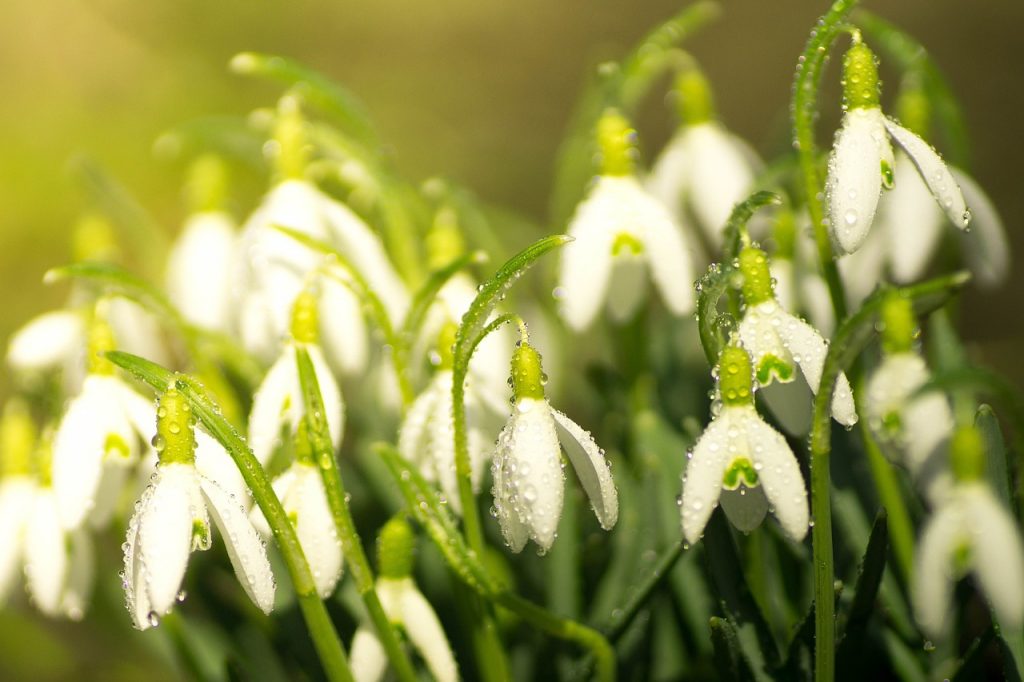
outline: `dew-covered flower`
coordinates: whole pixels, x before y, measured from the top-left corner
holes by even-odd
[[[671,210],[680,224],[684,224],[683,208],[689,208],[713,249],[717,250],[721,245],[723,229],[735,204],[746,198],[752,187],[761,162],[756,153],[745,141],[730,132],[715,118],[710,88],[702,74],[696,68],[682,70],[676,81],[679,110],[683,123],[656,160],[645,184],[648,190]]]
[[[318,592],[323,599],[332,594],[342,574],[343,564],[342,547],[326,496],[322,477],[309,452],[308,443],[301,429],[295,448],[301,453],[289,468],[273,482],[273,488],[296,531],[303,553],[309,564]],[[271,537],[271,530],[261,510],[255,507],[251,513],[252,522],[264,537]]]
[[[157,420],[159,463],[151,483],[138,502],[129,524],[124,550],[124,569],[121,575],[128,609],[135,627],[142,630],[152,627],[184,597],[181,588],[190,553],[196,550],[206,550],[212,545],[211,518],[221,532],[233,567],[243,588],[255,604],[267,614],[273,609],[275,583],[264,544],[240,502],[217,483],[200,473],[195,467],[194,432],[190,407],[182,395],[172,386],[161,396]]]
[[[715,507],[720,503],[732,524],[742,531],[749,532],[758,526],[770,508],[788,536],[797,542],[803,539],[809,526],[807,496],[799,465],[785,438],[761,419],[754,406],[753,375],[750,355],[740,346],[730,343],[722,352],[717,370],[720,409],[698,440],[689,458],[683,477],[681,508],[682,529],[687,542],[694,543],[699,540]]]
[[[868,380],[864,407],[869,426],[884,451],[891,459],[904,465],[932,504],[937,504],[953,482],[947,463],[948,456],[947,447],[954,430],[954,419],[946,395],[935,391],[917,395],[919,389],[929,381],[930,373],[924,360],[914,347],[916,324],[910,302],[905,298],[894,293],[886,297],[882,309],[882,331],[883,359]]]
[[[575,240],[563,248],[558,286],[561,297],[561,312],[567,323],[577,331],[588,328],[604,303],[613,320],[622,323],[633,316],[644,299],[647,268],[671,313],[685,315],[694,309],[692,257],[685,235],[665,207],[645,190],[632,174],[631,141],[632,131],[620,114],[608,113],[600,120],[599,132],[604,160],[602,170],[572,218],[568,232]]]
[[[767,256],[761,249],[749,245],[741,251],[739,258],[743,279],[742,294],[746,305],[738,329],[739,340],[753,358],[756,380],[761,387],[769,388],[773,383],[786,384],[796,380],[798,368],[811,392],[817,393],[827,352],[827,342],[814,327],[784,309],[775,297]],[[790,431],[798,433],[806,430],[809,418],[808,401],[803,400],[800,405],[786,404],[795,402],[790,395],[783,402],[769,394],[772,389],[768,388],[765,397],[773,411]],[[840,374],[832,397],[831,406],[833,418],[848,428],[857,422],[857,416],[851,388],[845,374]]]
[[[240,254],[237,276],[240,292],[240,331],[246,347],[259,356],[269,359],[277,356],[279,346],[289,329],[291,306],[297,295],[308,286],[308,274],[327,266],[342,278],[339,267],[327,265],[323,256],[275,228],[285,227],[335,246],[359,272],[384,305],[393,323],[401,320],[408,305],[408,293],[387,256],[380,238],[352,211],[301,177],[302,167],[282,169],[283,180],[271,190],[245,224],[239,244]],[[325,349],[342,369],[353,371],[364,370],[366,361],[366,327],[361,306],[352,291],[326,277],[321,302]],[[284,98],[279,116],[278,133],[282,156],[288,156],[288,148],[302,145],[302,122],[293,99]]]
[[[148,442],[153,434],[154,406],[119,378],[113,365],[99,354],[115,348],[110,328],[97,318],[90,326],[89,354],[90,370],[83,383],[81,392],[69,402],[55,434],[53,444],[52,481],[62,525],[69,530],[78,527],[88,518],[94,526],[101,526],[108,521],[118,499],[118,494],[130,467],[137,461],[141,441]]]
[[[866,239],[874,218],[882,187],[889,188],[903,176],[894,176],[894,158],[890,138],[907,155],[930,192],[954,225],[965,230],[971,217],[957,181],[935,150],[917,135],[884,115],[879,105],[879,90],[877,68],[874,55],[866,45],[857,40],[844,57],[844,87],[846,111],[830,158],[826,183],[830,233],[840,254],[854,253]]]
[[[260,463],[266,465],[280,442],[282,430],[294,435],[305,412],[303,396],[299,379],[296,352],[297,345],[302,344],[309,354],[323,399],[325,416],[334,448],[340,446],[344,425],[344,405],[338,384],[331,373],[318,344],[318,307],[314,294],[303,290],[293,302],[290,339],[255,393],[248,423],[249,444]]]
[[[410,574],[413,560],[414,538],[408,524],[399,517],[388,522],[381,531],[378,541],[380,572],[375,588],[385,614],[391,623],[401,628],[423,660],[434,679],[440,682],[454,682],[459,679],[458,668],[440,621],[429,602],[418,589]],[[351,646],[350,663],[355,682],[379,682],[384,676],[388,663],[388,657],[373,628],[365,625],[357,629]]]
[[[505,541],[513,551],[519,552],[531,538],[542,553],[550,549],[555,537],[563,506],[564,480],[560,453],[563,447],[572,464],[602,528],[609,530],[615,525],[618,515],[618,494],[603,450],[595,442],[590,434],[565,415],[551,407],[545,396],[540,355],[524,340],[513,353],[512,372],[514,402],[512,414],[500,434],[492,463],[494,506],[493,512],[499,521]]]

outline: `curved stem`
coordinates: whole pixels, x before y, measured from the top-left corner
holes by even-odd
[[[375,578],[348,506],[346,492],[335,458],[334,450],[324,414],[325,410],[314,368],[305,348],[298,344],[296,351],[296,359],[303,396],[307,423],[310,427],[308,435],[317,467],[320,472],[330,510],[357,589],[377,632],[378,637],[398,678],[404,682],[416,682],[417,675],[394,629],[384,611],[375,589]]]
[[[794,142],[797,152],[806,202],[814,232],[818,255],[823,275],[828,287],[836,320],[841,322],[847,315],[845,294],[833,256],[830,238],[824,220],[824,211],[820,194],[822,190],[822,181],[818,171],[818,156],[815,141],[814,124],[818,115],[817,98],[822,69],[830,46],[843,30],[846,18],[858,0],[837,0],[818,22],[799,60],[794,80],[792,107]]]

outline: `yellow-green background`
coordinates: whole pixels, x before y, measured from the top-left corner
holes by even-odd
[[[349,2],[246,0],[64,0],[3,0],[0,15],[0,289],[3,293],[0,340],[33,315],[62,301],[66,292],[43,287],[41,273],[68,260],[67,230],[86,202],[66,168],[69,157],[86,151],[122,180],[171,234],[181,219],[179,167],[153,158],[152,142],[160,132],[184,120],[213,113],[241,114],[272,103],[277,89],[228,74],[226,61],[239,50],[259,50],[296,57],[343,83],[365,100],[403,172],[415,180],[439,173],[460,179],[486,199],[544,220],[556,147],[586,73],[598,60],[620,56],[640,35],[683,5],[671,1],[495,0],[384,0]],[[1021,131],[1024,5],[1012,0],[900,0],[865,4],[914,34],[928,46],[962,100],[973,141],[974,175],[994,198],[1011,233],[1015,253],[1024,253],[1020,225],[1024,204],[1021,188],[1024,136]],[[784,145],[792,71],[812,23],[828,3],[805,0],[724,0],[723,18],[688,44],[712,78],[723,120],[765,153]],[[968,293],[961,326],[979,356],[1022,383],[1022,268],[1015,268],[1010,282],[995,294]],[[668,135],[669,111],[654,105],[644,124],[648,152]],[[835,69],[819,140],[826,141],[837,116]],[[61,632],[83,634],[81,627],[64,626]],[[111,642],[84,637],[102,649]]]

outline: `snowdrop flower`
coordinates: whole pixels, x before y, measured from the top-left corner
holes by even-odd
[[[227,181],[225,164],[217,157],[210,155],[199,158],[192,166],[188,187],[193,212],[187,221],[168,258],[167,271],[167,290],[170,298],[187,320],[203,328],[227,333],[231,331],[234,318],[232,302],[232,262],[237,251],[235,221],[223,208]],[[201,271],[202,277],[194,276]]]
[[[594,441],[591,435],[565,415],[550,406],[544,394],[544,379],[540,355],[524,339],[516,349],[512,359],[513,411],[499,436],[492,464],[494,511],[507,544],[515,552],[520,552],[531,538],[543,553],[550,549],[555,537],[563,505],[564,483],[559,444],[565,449],[602,528],[609,530],[615,525],[618,515],[618,495],[604,452]]]
[[[952,479],[947,464],[947,446],[953,432],[954,423],[952,411],[945,395],[939,392],[931,392],[918,396],[917,391],[929,381],[930,375],[924,359],[915,351],[916,323],[910,302],[894,291],[886,299],[882,308],[882,327],[883,360],[868,380],[865,408],[869,426],[881,446],[891,459],[906,466],[931,503],[936,505],[951,487]]]
[[[408,461],[417,465],[426,480],[438,484],[455,512],[462,513],[455,466],[454,429],[452,418],[452,349],[455,339],[456,326],[450,323],[442,331],[438,346],[440,365],[430,384],[415,400],[406,415],[399,433],[398,449]],[[473,489],[478,492],[486,462],[493,450],[493,433],[499,429],[501,416],[506,412],[506,403],[494,392],[490,383],[472,371],[475,365],[471,362],[465,390],[467,433]]]
[[[722,406],[695,445],[684,473],[682,489],[681,518],[684,536],[691,545],[699,540],[715,507],[720,503],[729,519],[740,531],[749,532],[759,525],[770,508],[788,536],[799,543],[805,536],[809,525],[807,496],[799,465],[785,438],[761,419],[754,406],[753,374],[750,354],[732,341],[721,353],[717,370],[718,392]]]
[[[134,391],[117,374],[114,366],[100,354],[115,348],[114,338],[110,328],[102,319],[97,318],[90,324],[88,350],[89,372],[84,380],[81,392],[69,402],[55,434],[53,444],[52,478],[60,518],[64,529],[78,528],[87,517],[97,528],[108,521],[117,503],[121,487],[129,469],[138,457],[140,439],[147,442],[152,435],[153,404]]]
[[[418,589],[411,576],[415,539],[409,525],[400,518],[394,518],[383,527],[378,538],[378,550],[380,574],[375,587],[385,614],[392,623],[401,627],[422,658],[436,682],[454,682],[459,679],[458,668],[441,624],[429,602]],[[350,664],[355,682],[380,682],[386,671],[388,658],[372,627],[360,626],[356,631],[351,648]]]
[[[933,513],[924,530],[918,546],[913,596],[916,618],[924,631],[932,637],[942,637],[948,630],[950,604],[954,583],[969,571],[974,573],[991,606],[1001,627],[1010,632],[1019,632],[1024,622],[1024,545],[1011,515],[982,480],[985,466],[984,446],[980,434],[971,426],[958,431],[953,440],[953,463],[957,481],[949,496]]]
[[[296,436],[296,461],[273,482],[273,488],[296,531],[304,555],[308,561],[320,598],[327,598],[332,594],[342,574],[343,564],[342,546],[327,499],[321,474],[313,459],[304,418]],[[251,513],[251,521],[263,536],[269,538],[273,533],[261,510],[257,506]]]
[[[304,414],[304,402],[299,380],[296,352],[297,345],[302,344],[308,352],[313,365],[324,403],[325,415],[333,445],[337,450],[341,441],[344,425],[344,405],[339,387],[324,359],[318,343],[318,313],[315,295],[307,290],[301,292],[293,302],[291,324],[291,338],[255,393],[248,423],[249,444],[258,460],[265,466],[280,442],[282,428],[295,435]]]
[[[743,140],[729,132],[715,118],[710,86],[697,68],[686,68],[677,76],[676,89],[683,124],[666,146],[655,163],[646,182],[647,189],[665,205],[682,225],[684,204],[690,208],[711,246],[716,250],[721,246],[722,232],[734,205],[748,196],[761,163],[756,153]]]
[[[693,310],[694,303],[692,255],[684,233],[664,206],[644,190],[633,174],[633,130],[621,115],[613,111],[604,114],[597,127],[602,155],[602,170],[572,218],[567,233],[576,240],[563,248],[558,286],[561,297],[561,314],[576,332],[588,328],[605,302],[613,321],[621,323],[631,318],[645,297],[645,269],[650,268],[651,275],[671,313],[685,315]]]
[[[829,163],[826,183],[830,232],[839,254],[854,253],[864,241],[872,224],[882,187],[892,188],[894,180],[894,161],[890,138],[907,154],[931,193],[953,223],[960,229],[966,229],[971,217],[959,186],[944,162],[931,146],[915,134],[884,115],[879,106],[879,83],[874,53],[857,38],[844,57],[844,105],[846,109]]]
[[[18,570],[24,564],[27,587],[33,602],[44,614],[53,617],[62,616],[77,621],[84,616],[93,582],[93,556],[91,539],[82,528],[68,533],[60,523],[56,501],[50,482],[49,441],[45,438],[36,446],[33,422],[21,403],[13,402],[6,407],[0,426],[0,448],[3,454],[3,476],[0,482],[0,599],[5,598],[16,581]]]
[[[804,313],[813,325],[825,336],[830,336],[835,327],[835,320],[827,285],[818,270],[816,248],[809,232],[810,222],[806,212],[796,215],[787,210],[779,210],[772,230],[772,237],[776,243],[776,249],[770,260],[770,268],[776,299],[785,310]]]
[[[205,549],[211,547],[211,517],[221,531],[233,567],[243,588],[255,604],[267,614],[273,609],[275,585],[265,547],[240,503],[218,484],[196,470],[194,431],[190,406],[177,390],[171,387],[161,396],[157,416],[157,448],[160,460],[151,484],[142,495],[131,518],[124,547],[124,569],[121,575],[128,609],[136,629],[152,628],[183,596],[180,591],[190,552]]]
[[[287,227],[335,246],[356,267],[385,306],[393,322],[400,322],[408,305],[408,293],[388,258],[380,239],[354,212],[325,194],[304,178],[305,154],[301,117],[294,99],[286,96],[282,101],[277,130],[278,164],[282,179],[268,194],[246,223],[241,237],[237,279],[241,282],[240,327],[245,346],[260,357],[275,358],[280,341],[288,331],[290,308],[295,298],[307,285],[307,274],[323,266],[324,257],[277,230],[275,226]],[[347,287],[325,280],[322,299],[325,347],[344,370],[362,371],[366,364],[366,327],[360,303]]]
[[[762,387],[769,387],[774,383],[785,384],[795,381],[798,368],[812,392],[817,393],[827,351],[827,343],[818,331],[807,323],[783,309],[775,297],[767,255],[756,246],[747,246],[740,252],[739,261],[743,280],[741,289],[746,308],[738,328],[739,341],[753,357],[757,382]],[[848,428],[857,422],[857,416],[851,388],[845,374],[839,374],[831,404],[833,418]],[[773,410],[788,429],[796,433],[803,432],[809,424],[809,410],[805,410],[806,416],[796,416],[794,408],[806,407],[810,401],[802,401],[800,405],[783,405],[766,391],[765,396]]]

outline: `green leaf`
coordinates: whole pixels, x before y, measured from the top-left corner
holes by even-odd
[[[186,160],[211,152],[239,162],[260,173],[265,173],[266,161],[263,152],[264,139],[255,132],[243,116],[206,116],[181,123],[162,133],[154,144],[154,152],[158,157],[179,160]]]
[[[431,273],[425,282],[415,294],[405,317],[401,333],[409,344],[418,334],[429,309],[442,287],[457,273],[472,264],[480,264],[487,261],[487,254],[481,251],[476,251],[471,253],[464,254],[447,265]]]
[[[731,266],[712,263],[697,284],[698,295],[696,316],[700,341],[709,365],[716,366],[719,356],[728,341],[728,334],[735,325],[735,320],[731,315],[718,313],[718,302],[726,292],[735,287],[740,272]]]
[[[732,680],[739,681],[751,679],[753,676],[741,653],[738,637],[735,629],[728,619],[716,617],[710,617],[710,623],[711,639],[716,669],[720,680]]]
[[[51,269],[44,274],[44,283],[52,284],[68,279],[78,279],[87,281],[99,287],[103,292],[124,297],[140,305],[165,323],[189,336],[189,325],[162,291],[145,280],[119,266],[107,262],[84,261]]]
[[[441,504],[436,491],[415,468],[409,465],[393,446],[386,444],[377,444],[374,449],[387,465],[407,504],[410,512],[444,556],[448,564],[461,580],[482,596],[493,596],[500,592],[500,587],[496,585],[476,555],[468,547],[448,509]]]
[[[1008,510],[1013,508],[1012,498],[1011,467],[1009,456],[996,415],[990,406],[982,403],[978,408],[974,423],[984,439],[987,465],[986,473],[989,483]]]
[[[778,206],[782,204],[782,198],[777,194],[766,191],[758,191],[734,206],[726,223],[723,230],[723,249],[722,262],[731,263],[738,255],[743,246],[744,238],[746,234],[746,225],[757,210],[769,206]]]
[[[373,149],[379,147],[379,138],[363,103],[349,91],[321,74],[294,60],[279,56],[252,52],[243,52],[234,56],[229,65],[234,72],[281,83],[291,88],[304,100],[336,120],[346,132]]]
[[[962,168],[967,168],[970,160],[970,148],[966,125],[960,105],[945,77],[922,44],[912,36],[869,11],[858,9],[854,18],[856,22],[880,47],[883,52],[896,63],[902,71],[915,73],[919,75],[937,117],[948,146],[948,155],[952,162]]]
[[[985,678],[984,653],[995,637],[995,628],[990,626],[980,635],[974,639],[965,653],[955,674],[949,678],[951,682],[968,682]]]
[[[872,615],[876,610],[876,603],[884,572],[889,546],[887,517],[884,507],[877,514],[861,564],[852,601],[845,619],[845,627],[837,649],[837,669],[847,671],[854,669],[858,666],[859,657],[862,653],[868,624]]]

